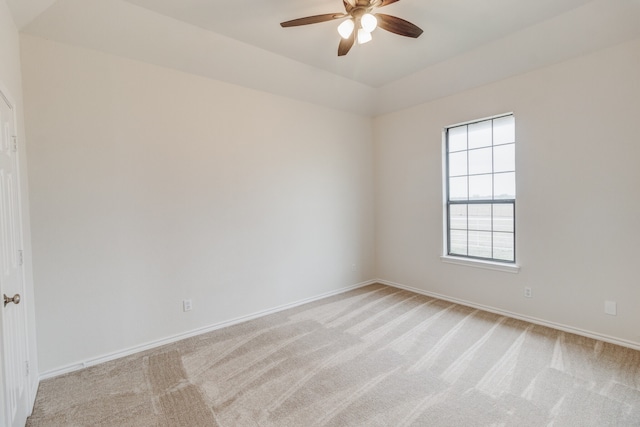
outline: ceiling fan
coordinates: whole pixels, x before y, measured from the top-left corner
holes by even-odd
[[[394,3],[400,0],[342,0],[347,13],[333,13],[311,16],[292,20],[280,23],[281,27],[291,27],[311,24],[346,18],[337,28],[341,38],[338,49],[338,56],[343,56],[347,54],[356,41],[356,34],[359,45],[372,40],[371,32],[378,27],[390,32],[407,37],[418,38],[424,31],[412,23],[397,17],[380,13],[372,13],[376,9]]]

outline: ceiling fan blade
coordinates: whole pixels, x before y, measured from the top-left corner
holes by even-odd
[[[283,27],[289,27],[305,25],[324,22],[328,21],[342,18],[349,15],[342,13],[332,13],[328,14],[316,15],[283,22],[280,25]]]
[[[354,44],[355,43],[356,31],[353,31],[348,39],[341,38],[340,41],[338,49],[338,56],[342,56],[346,55]]]
[[[379,13],[374,15],[378,18],[378,26],[383,29],[390,32],[407,37],[418,38],[424,31],[412,23],[397,17]]]
[[[400,0],[368,0],[369,1],[369,5],[372,7],[377,8],[383,7],[394,3]],[[364,1],[368,1],[366,0],[364,0]]]

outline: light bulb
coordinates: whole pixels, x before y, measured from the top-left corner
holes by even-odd
[[[371,33],[361,28],[361,29],[358,30],[358,44],[363,44],[368,42],[372,40],[372,38]]]
[[[370,33],[376,29],[377,25],[377,18],[373,15],[369,13],[365,13],[361,18],[361,28]]]
[[[343,21],[338,27],[338,31],[341,37],[345,39],[348,39],[351,35],[354,29],[354,21],[351,19],[350,19]]]

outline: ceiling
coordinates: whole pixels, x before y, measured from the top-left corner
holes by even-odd
[[[383,8],[384,12],[413,22],[426,32],[416,40],[395,35],[380,29],[374,31],[374,41],[364,45],[356,46],[346,57],[337,58],[337,48],[340,38],[336,30],[340,21],[336,21],[284,29],[279,26],[279,22],[311,15],[345,11],[341,0],[236,0],[228,2],[223,6],[213,0],[127,0],[129,2],[203,28],[374,87],[379,87],[433,64],[562,13],[589,2],[585,0],[402,0]]]
[[[346,57],[337,57],[338,34],[336,28],[340,20],[292,28],[280,28],[280,22],[305,16],[344,11],[341,0],[126,0],[7,0],[17,24],[23,33],[115,54],[249,87],[362,114],[374,115],[392,111],[531,70],[640,36],[640,0],[401,0],[384,8],[384,12],[409,20],[423,29],[425,33],[418,39],[407,38],[376,29],[371,43],[355,46]]]

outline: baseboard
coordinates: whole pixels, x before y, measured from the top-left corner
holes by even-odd
[[[375,280],[369,280],[358,284],[294,302],[225,321],[192,330],[161,339],[152,341],[125,349],[75,363],[41,373],[39,377],[40,381],[55,377],[89,367],[158,347],[198,335],[251,320],[272,314],[332,296],[340,294],[372,284],[379,283]]]
[[[570,333],[638,350],[640,350],[640,344],[635,342],[625,340],[537,318],[468,301],[381,279],[376,279],[363,282],[344,288],[269,309],[188,331],[161,339],[152,341],[125,349],[82,361],[59,368],[41,373],[38,379],[32,387],[34,399],[40,381],[44,380],[106,362],[158,347],[198,335],[265,316],[329,297],[340,294],[372,284],[378,283],[466,306],[548,327]]]
[[[431,297],[447,301],[493,313],[543,326],[586,337],[618,345],[636,350],[640,350],[640,343],[630,341],[577,328],[517,313],[456,298],[404,285],[381,279],[379,279],[374,282],[409,291]]]

